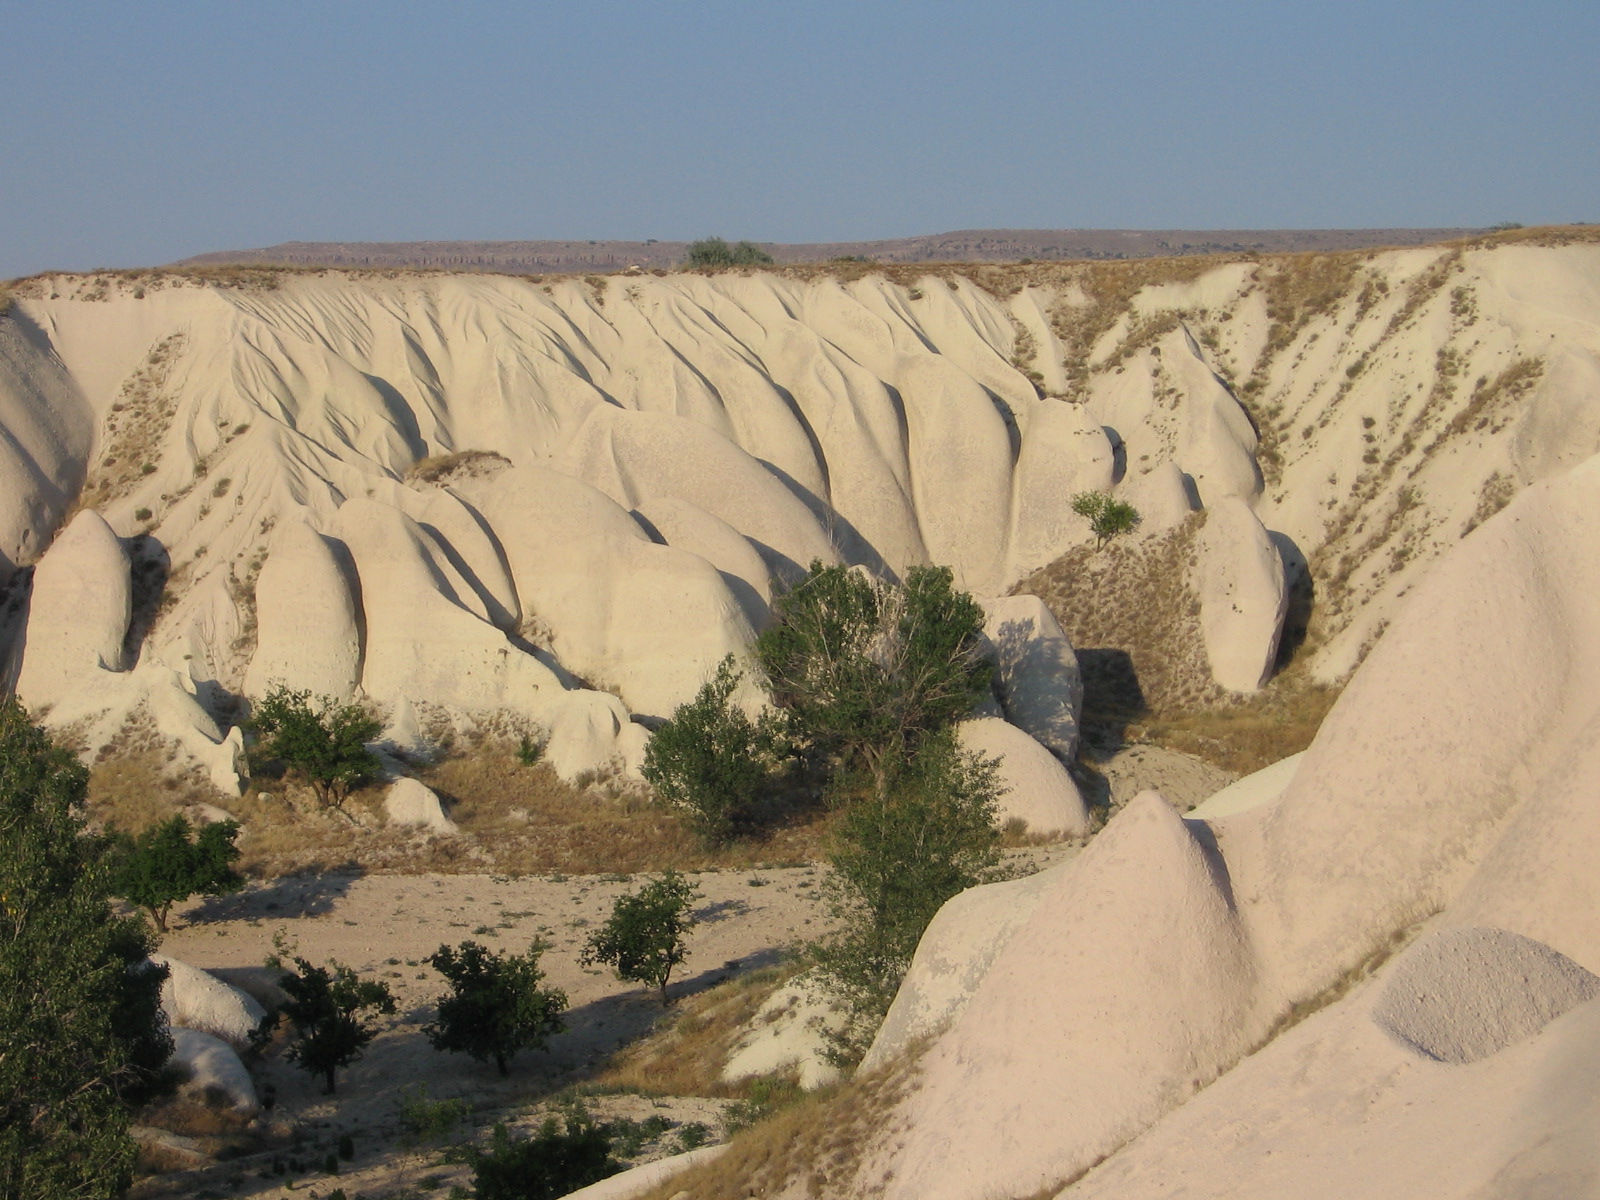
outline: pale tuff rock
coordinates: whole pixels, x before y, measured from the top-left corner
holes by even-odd
[[[1055,617],[1038,597],[1019,595],[985,601],[984,652],[995,665],[994,690],[1007,719],[1069,764],[1075,758],[1079,738],[1078,718],[1082,700],[1082,681],[1075,651]]]
[[[1028,922],[1046,890],[1054,885],[1060,866],[1021,879],[969,888],[944,904],[920,939],[913,961],[890,1009],[859,1069],[865,1073],[890,1062],[921,1038],[936,1033],[961,1014],[994,961],[1018,929]]]
[[[36,567],[16,694],[32,709],[55,705],[95,672],[122,670],[125,639],[131,615],[132,586],[129,560],[120,540],[99,513],[83,509],[59,535]]]
[[[642,501],[634,511],[635,516],[657,535],[662,543],[697,555],[716,567],[739,602],[752,630],[760,631],[769,624],[772,598],[771,573],[767,564],[752,542],[726,521],[686,501],[670,497]]]
[[[1119,1146],[1180,1099],[1218,1074],[1248,1047],[1253,1032],[1254,972],[1244,935],[1207,851],[1163,797],[1147,792],[1114,817],[1080,856],[1051,876],[1031,915],[1000,951],[952,1025],[920,1059],[918,1087],[898,1106],[865,1170],[867,1180],[884,1180],[886,1197],[931,1200],[1031,1193]]]
[[[252,1078],[234,1048],[220,1039],[193,1029],[180,1027],[172,1030],[174,1049],[170,1062],[188,1073],[188,1078],[183,1085],[183,1091],[209,1102],[218,1095],[239,1115],[253,1116],[260,1107]]]
[[[740,1032],[720,1076],[726,1082],[781,1072],[794,1072],[800,1086],[808,1090],[837,1081],[841,1071],[825,1058],[830,1045],[827,1034],[843,1029],[844,1016],[805,974],[772,993]]]
[[[162,986],[162,1008],[172,1026],[197,1031],[222,1040],[237,1048],[243,1049],[266,1014],[255,998],[188,964],[161,954],[150,955],[150,961],[168,967],[168,976]]]
[[[1245,812],[1277,800],[1293,780],[1305,753],[1301,752],[1283,759],[1236,781],[1217,791],[1188,812],[1187,817],[1210,820]]]
[[[1132,468],[1117,486],[1116,497],[1134,507],[1141,517],[1136,532],[1143,534],[1164,532],[1182,523],[1193,511],[1185,476],[1176,463],[1166,460],[1144,471]]]
[[[1377,1025],[1404,1045],[1433,1060],[1458,1064],[1479,1061],[1537,1033],[1561,1014],[1600,995],[1600,978],[1545,944],[1502,930],[1473,927],[1444,930],[1411,947],[1391,970],[1371,1015]]]
[[[1005,721],[988,716],[963,721],[955,728],[960,747],[985,759],[998,759],[997,778],[1001,788],[996,821],[1002,826],[1014,818],[1025,822],[1027,832],[1080,838],[1091,830],[1090,816],[1075,782],[1056,758],[1028,734]]]
[[[643,1195],[670,1178],[692,1167],[711,1161],[727,1150],[727,1144],[723,1143],[652,1161],[629,1169],[568,1194],[563,1200],[628,1200]]]
[[[1018,578],[1053,561],[1067,550],[1086,541],[1090,535],[1087,520],[1072,511],[1069,498],[1081,492],[1111,490],[1114,472],[1114,450],[1102,427],[1080,405],[1052,401],[1034,412],[1023,434],[1015,470],[1011,564],[1011,575]]]
[[[249,696],[262,697],[278,684],[347,703],[360,679],[362,661],[359,614],[344,570],[328,540],[300,519],[285,519],[274,532],[269,553],[255,585],[257,646],[246,675],[245,690]]]
[[[390,786],[384,797],[384,811],[389,823],[419,826],[435,833],[450,834],[458,831],[456,824],[445,814],[438,796],[430,789],[415,779],[402,778]]]
[[[1208,659],[1215,682],[1234,692],[1249,692],[1259,689],[1272,672],[1288,598],[1282,559],[1263,526],[1242,500],[1226,497],[1208,509],[1207,524],[1201,535],[1197,587],[1201,607],[1200,620]]]

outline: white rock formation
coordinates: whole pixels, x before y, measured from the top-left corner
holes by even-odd
[[[704,1164],[720,1156],[727,1148],[726,1144],[701,1147],[685,1153],[656,1160],[629,1169],[568,1194],[563,1200],[626,1200],[646,1194],[667,1180],[693,1167]]]
[[[1213,678],[1223,687],[1238,693],[1258,690],[1272,672],[1288,598],[1282,560],[1263,526],[1242,500],[1229,496],[1211,506],[1201,540],[1197,587],[1201,604],[1200,622]]]
[[[123,646],[131,615],[130,563],[119,539],[99,513],[83,509],[57,537],[36,568],[16,693],[31,709],[52,706],[100,672],[122,670]]]
[[[1293,780],[1305,753],[1301,751],[1240,779],[1216,792],[1185,814],[1190,818],[1210,820],[1245,812],[1278,799]]]
[[[347,703],[361,677],[362,656],[358,611],[347,578],[329,541],[302,520],[290,518],[282,522],[273,534],[271,548],[255,585],[257,646],[244,681],[247,695],[261,697],[277,684]]]
[[[401,778],[390,786],[384,797],[384,812],[390,824],[416,825],[438,834],[452,834],[458,832],[458,826],[445,814],[438,796],[423,784],[413,778]]]
[[[1083,696],[1080,670],[1074,649],[1049,609],[1036,596],[1020,595],[984,601],[986,652],[995,664],[994,688],[1007,719],[1069,764],[1075,757],[1079,740],[1078,718]]]
[[[162,1008],[172,1026],[196,1031],[221,1039],[236,1048],[243,1049],[266,1014],[262,1006],[251,996],[188,964],[161,954],[153,954],[150,961],[167,966],[169,973],[162,987]]]
[[[172,1031],[174,1050],[170,1063],[185,1071],[188,1077],[182,1086],[183,1092],[209,1103],[217,1099],[241,1116],[254,1116],[260,1107],[253,1080],[234,1048],[218,1038],[191,1028],[176,1027]]]
[[[777,990],[763,1003],[738,1036],[720,1075],[726,1083],[787,1070],[794,1072],[800,1087],[809,1090],[837,1081],[841,1071],[825,1058],[830,1045],[827,1035],[843,1028],[845,1018],[832,1002],[802,975]]]
[[[1091,818],[1075,782],[1056,758],[1029,735],[1001,718],[979,717],[961,722],[956,728],[959,747],[987,759],[998,759],[997,779],[1001,786],[997,820],[1002,825],[1013,819],[1023,820],[1029,833],[1074,837],[1085,836],[1091,829]]]

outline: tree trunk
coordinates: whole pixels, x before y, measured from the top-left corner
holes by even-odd
[[[500,1076],[504,1078],[508,1076],[508,1069],[506,1057],[503,1053],[497,1053],[494,1055]]]

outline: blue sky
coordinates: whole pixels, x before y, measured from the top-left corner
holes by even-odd
[[[234,3],[0,2],[0,278],[44,269],[153,264],[208,250],[307,240],[747,237],[785,242],[890,237],[974,227],[1224,228],[1524,224],[1600,218],[1600,3],[1503,3],[1140,2],[708,3]]]

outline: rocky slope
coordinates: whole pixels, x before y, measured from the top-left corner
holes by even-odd
[[[1312,603],[1316,672],[1342,678],[1359,662],[1423,567],[1517,491],[1593,451],[1600,247],[1572,233],[1455,246],[1324,256],[986,268],[973,276],[813,272],[617,277],[549,284],[487,275],[283,273],[48,276],[20,283],[0,331],[1,568],[6,576],[11,670],[25,699],[94,744],[110,740],[134,712],[150,713],[224,784],[233,770],[235,699],[278,682],[379,704],[399,745],[421,745],[447,725],[505,717],[544,729],[563,773],[638,767],[649,721],[665,715],[765,621],[772,591],[814,559],[852,561],[889,575],[921,562],[950,563],[963,587],[996,597],[1054,563],[1097,563],[1071,494],[1113,487],[1145,514],[1138,538],[1158,594],[1098,592],[1090,599],[1179,630],[1195,697],[1250,691],[1270,672],[1289,591]],[[1087,602],[1056,596],[1069,635]]]

